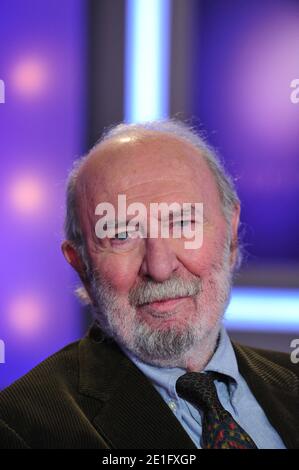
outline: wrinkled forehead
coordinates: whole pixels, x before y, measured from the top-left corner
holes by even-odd
[[[93,210],[99,202],[109,202],[116,205],[119,194],[125,194],[129,202],[141,202],[145,204],[152,202],[203,202],[209,205],[220,206],[219,194],[214,176],[200,150],[188,143],[168,135],[149,134],[140,136],[130,135],[117,138],[102,144],[92,152],[79,173],[77,187],[77,200],[81,210]]]

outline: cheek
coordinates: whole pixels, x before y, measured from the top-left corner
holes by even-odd
[[[202,248],[198,249],[184,249],[179,250],[178,257],[180,261],[188,271],[197,276],[204,277],[210,274],[212,269],[218,265],[222,263],[224,245],[221,242],[213,237],[206,237],[203,242]]]
[[[134,284],[136,280],[138,273],[138,264],[133,262],[135,261],[128,256],[109,254],[108,255],[98,256],[95,262],[95,266],[101,277],[102,277],[110,283],[119,294],[124,294],[128,293],[131,288]]]
[[[209,271],[210,265],[209,256],[205,255],[199,250],[186,250],[180,257],[180,261],[184,266],[187,270],[189,272],[197,276],[202,277]]]

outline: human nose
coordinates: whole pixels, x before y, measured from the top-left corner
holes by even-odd
[[[170,241],[166,239],[159,238],[155,239],[147,238],[145,246],[145,252],[140,271],[142,275],[151,277],[154,280],[158,282],[162,282],[170,278],[172,274],[178,267],[179,263],[175,253],[171,248]]]

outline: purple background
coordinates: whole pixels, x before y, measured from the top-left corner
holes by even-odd
[[[6,103],[0,105],[0,137],[1,173],[0,188],[1,210],[1,265],[0,338],[5,342],[6,364],[0,364],[0,389],[25,372],[42,359],[81,335],[81,321],[80,312],[72,294],[74,277],[64,260],[60,250],[62,232],[65,177],[74,157],[81,153],[84,136],[85,114],[85,30],[86,2],[79,0],[30,0],[22,1],[2,0],[0,7],[0,78],[4,80],[6,87]]]
[[[22,375],[47,356],[82,335],[86,324],[73,293],[76,278],[64,260],[61,251],[65,179],[73,159],[86,150],[87,125],[92,96],[87,98],[90,38],[87,19],[91,2],[80,0],[2,0],[0,6],[0,77],[6,84],[6,103],[0,105],[0,146],[1,168],[0,178],[1,262],[0,339],[6,343],[6,364],[0,364],[0,389]],[[258,267],[280,263],[299,266],[299,107],[290,102],[290,82],[299,76],[299,2],[290,0],[224,0],[193,1],[192,47],[185,52],[192,55],[192,66],[189,72],[192,85],[189,90],[192,107],[189,112],[206,132],[208,139],[221,153],[229,170],[235,175],[242,204],[242,219],[245,231],[244,240],[248,255],[247,265],[253,264]],[[97,118],[110,111],[99,105]],[[113,90],[109,90],[113,107]],[[109,55],[109,42],[105,50]]]
[[[299,2],[282,0],[260,1],[205,0],[197,3],[198,7],[194,20],[198,26],[194,37],[193,62],[193,115],[197,116],[211,143],[216,146],[224,158],[226,165],[237,179],[237,185],[242,205],[242,218],[245,230],[245,244],[250,256],[249,263],[299,262],[299,105],[294,105],[290,99],[290,82],[299,76]]]

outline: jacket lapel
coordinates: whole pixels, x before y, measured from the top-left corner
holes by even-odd
[[[244,347],[234,343],[235,350],[240,372],[242,374],[255,397],[262,407],[270,422],[280,435],[287,448],[299,448],[299,382],[297,376],[290,370],[276,364],[255,352],[250,348]]]
[[[95,427],[111,448],[124,449],[196,449],[194,444],[162,398],[149,381],[141,372],[121,351],[114,341],[104,340],[99,335],[98,339],[84,338],[80,343],[80,393],[101,400],[101,407],[93,422]]]

